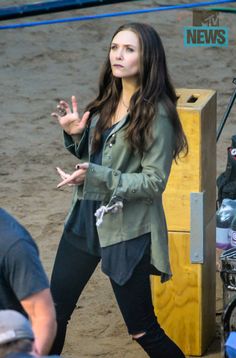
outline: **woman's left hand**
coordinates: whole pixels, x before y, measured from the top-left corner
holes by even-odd
[[[80,185],[84,182],[87,170],[89,166],[89,163],[81,163],[83,164],[76,165],[76,169],[72,174],[68,174],[63,171],[58,167],[57,168],[56,167],[57,171],[63,180],[57,185],[57,188],[60,188],[65,185]]]

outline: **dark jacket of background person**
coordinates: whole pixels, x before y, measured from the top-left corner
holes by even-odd
[[[0,309],[9,309],[19,311],[30,318],[35,336],[35,349],[38,354],[47,354],[50,348],[56,332],[56,324],[54,307],[49,288],[48,280],[40,261],[38,249],[30,234],[27,231],[18,221],[0,207]]]

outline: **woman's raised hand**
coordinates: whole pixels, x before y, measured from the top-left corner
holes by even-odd
[[[70,135],[75,135],[82,134],[84,130],[88,120],[90,112],[85,112],[82,117],[83,118],[79,118],[77,101],[75,97],[76,96],[72,96],[72,111],[68,103],[64,101],[60,101],[59,105],[57,107],[57,112],[53,112],[51,115],[58,120],[59,124],[60,124],[64,131]]]

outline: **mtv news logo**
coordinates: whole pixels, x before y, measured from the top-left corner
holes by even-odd
[[[184,27],[184,46],[187,47],[199,46],[212,47],[228,47],[228,28],[219,26],[219,13],[216,11],[206,11],[202,10],[198,11],[194,10],[193,13],[193,26]]]

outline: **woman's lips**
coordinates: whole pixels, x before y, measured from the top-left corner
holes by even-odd
[[[113,67],[122,68],[123,68],[125,67],[119,64],[114,64]]]

